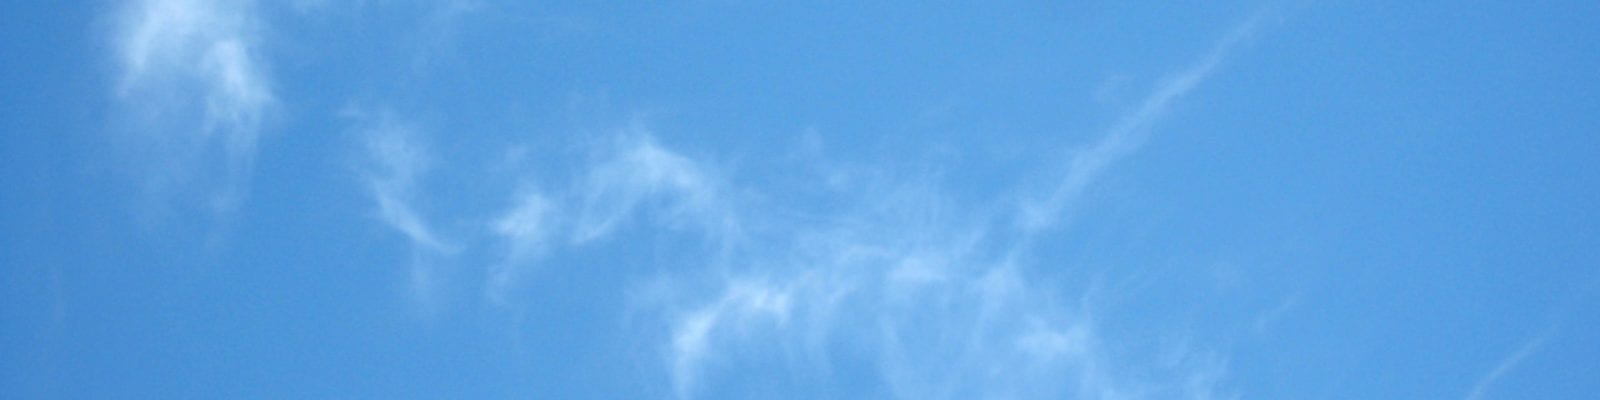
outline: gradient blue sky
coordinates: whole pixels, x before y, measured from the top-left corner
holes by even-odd
[[[1405,399],[1592,398],[1600,385],[1600,2],[1295,1],[871,3],[827,6],[751,1],[620,2],[127,0],[5,3],[0,59],[0,398],[678,398]]]

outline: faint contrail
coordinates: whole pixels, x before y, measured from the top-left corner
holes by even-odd
[[[1505,375],[1518,366],[1527,357],[1539,349],[1549,336],[1548,332],[1529,340],[1515,351],[1504,358],[1490,371],[1477,381],[1465,399],[1470,400],[1478,400],[1482,398],[1487,389]]]
[[[1108,166],[1138,149],[1148,135],[1148,128],[1166,112],[1172,102],[1186,94],[1211,75],[1224,58],[1245,38],[1251,35],[1266,12],[1262,11],[1254,14],[1217,41],[1207,53],[1196,63],[1174,75],[1143,100],[1137,108],[1126,114],[1093,145],[1087,149],[1076,153],[1070,160],[1066,174],[1044,199],[1024,204],[1018,223],[1025,232],[1035,232],[1051,227],[1065,208]]]

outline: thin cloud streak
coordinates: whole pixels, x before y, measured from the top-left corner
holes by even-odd
[[[756,267],[723,275],[724,294],[669,316],[673,319],[671,376],[679,397],[693,397],[698,380],[717,371],[705,365],[718,348],[746,342],[749,332],[765,332],[766,348],[807,348],[811,364],[824,377],[839,343],[865,342],[888,393],[900,398],[1013,397],[1020,396],[1114,398],[1168,397],[1197,399],[1228,398],[1219,387],[1226,364],[1201,352],[1181,347],[1161,365],[1143,369],[1141,379],[1120,376],[1130,364],[1106,353],[1104,340],[1095,333],[1098,316],[1087,299],[1080,299],[1078,309],[1063,309],[1054,304],[1055,292],[1026,281],[1010,254],[991,254],[989,249],[1009,248],[981,222],[967,226],[949,218],[953,210],[943,196],[926,188],[900,192],[863,186],[865,208],[841,211],[821,224],[786,226],[777,235],[749,241],[790,243],[791,249],[775,251],[779,256],[759,254],[736,263]],[[1062,178],[1042,200],[1024,204],[1019,222],[1027,237],[1058,223],[1059,216],[1103,170],[1139,148],[1146,139],[1151,126],[1179,99],[1213,74],[1228,54],[1256,28],[1260,14],[1232,29],[1199,60],[1164,83],[1090,147],[1074,155]],[[748,325],[764,320],[726,317],[727,302],[750,280],[772,282],[775,288],[784,288],[787,330],[763,331]],[[745,210],[738,215],[763,216],[773,211]],[[793,359],[787,352],[767,355]]]
[[[734,196],[761,190],[738,185],[707,164],[662,145],[637,126],[620,133],[616,141],[602,147],[565,190],[525,191],[512,197],[483,227],[503,245],[504,252],[487,270],[487,296],[503,306],[528,269],[549,252],[603,243],[639,219],[655,223],[650,228],[701,234],[673,239],[681,253],[655,261],[689,263],[659,267],[658,286],[635,297],[633,316],[641,313],[660,317],[659,337],[665,380],[680,399],[717,388],[730,371],[790,377],[800,385],[829,383],[835,370],[866,371],[883,398],[1085,397],[1221,399],[1225,362],[1188,347],[1168,350],[1172,355],[1149,363],[1131,358],[1120,348],[1129,339],[1102,336],[1101,322],[1106,316],[1085,292],[1077,297],[1030,277],[1010,225],[1018,220],[982,213],[983,207],[963,207],[927,179],[842,182],[828,188],[849,197],[823,215],[796,215],[806,208],[786,203],[787,199]],[[1025,238],[1055,223],[1063,211],[1110,165],[1138,149],[1150,127],[1176,101],[1212,74],[1227,54],[1255,28],[1253,18],[1223,38],[1202,58],[1164,83],[1102,138],[1073,158],[1064,176],[1043,199],[1024,205],[1021,217]],[[441,254],[448,248],[411,205],[416,178],[426,170],[426,151],[403,126],[380,123],[371,129],[369,148],[378,170],[368,181],[382,221],[411,240],[415,255]],[[412,271],[427,280],[426,257],[418,256]],[[676,239],[701,240],[705,247],[685,246]]]
[[[1048,193],[1039,198],[1026,200],[1022,205],[1018,219],[1019,227],[1026,232],[1037,232],[1054,226],[1088,186],[1109,167],[1138,149],[1148,138],[1150,129],[1170,108],[1173,102],[1183,97],[1212,75],[1224,60],[1241,42],[1252,34],[1265,13],[1261,11],[1236,27],[1214,44],[1198,62],[1172,76],[1140,102],[1139,106],[1123,116],[1094,144],[1073,154],[1066,166],[1065,175],[1052,185]]]
[[[425,248],[440,249],[446,248],[413,207],[411,198],[420,175],[428,169],[427,155],[424,148],[413,142],[411,129],[387,123],[370,129],[367,148],[376,170],[368,176],[367,186],[377,205],[379,218],[386,224],[404,235],[411,243]]]
[[[1113,398],[1128,394],[1212,399],[1219,367],[1179,360],[1174,367],[1144,375],[1168,377],[1162,381],[1132,380],[1114,372],[1126,367],[1106,353],[1096,330],[1094,307],[1080,299],[1077,307],[1061,307],[1053,290],[1028,281],[1008,254],[995,254],[988,221],[962,221],[964,212],[934,187],[920,183],[884,184],[880,182],[847,189],[860,193],[859,202],[825,218],[782,221],[783,209],[719,198],[715,203],[732,215],[763,219],[765,231],[736,233],[735,244],[761,243],[759,250],[736,245],[732,262],[685,265],[669,277],[667,285],[680,288],[638,302],[660,308],[668,330],[663,339],[668,377],[678,398],[692,398],[715,387],[732,372],[810,377],[825,386],[839,359],[864,357],[870,371],[888,396],[899,398],[1020,397],[1083,396]],[[662,160],[680,160],[700,171],[701,165],[659,146],[650,147]],[[681,207],[655,202],[660,211]],[[700,181],[704,176],[696,175],[682,181]]]
[[[1492,369],[1477,381],[1472,388],[1464,398],[1466,400],[1481,400],[1493,385],[1516,368],[1528,357],[1539,350],[1550,335],[1546,333],[1530,339],[1514,351],[1505,357]]]
[[[991,234],[999,219],[975,216],[927,180],[858,182],[836,189],[852,196],[823,218],[794,217],[795,210],[781,200],[731,196],[759,189],[736,186],[704,163],[676,152],[635,129],[602,150],[564,192],[523,191],[485,227],[505,245],[502,259],[488,269],[487,296],[502,305],[545,252],[594,245],[632,221],[651,220],[651,228],[692,233],[708,247],[678,246],[684,258],[666,257],[690,264],[665,266],[656,289],[634,294],[634,313],[659,316],[665,378],[677,398],[691,398],[717,388],[730,371],[798,377],[825,386],[836,370],[869,371],[884,396],[903,398],[1024,397],[1149,397],[1216,398],[1222,367],[1181,350],[1179,359],[1129,378],[1124,371],[1133,363],[1107,352],[1108,339],[1099,335],[1096,308],[1085,296],[1063,304],[1052,287],[1029,280],[1002,238]],[[416,176],[425,169],[425,155],[406,139],[408,130],[378,125],[370,151],[381,167],[370,184],[377,199],[385,221],[424,250],[438,241],[407,201]],[[848,359],[865,364],[842,368],[837,362]],[[760,229],[745,230],[747,220]]]
[[[428,313],[434,312],[438,306],[437,296],[442,258],[454,251],[454,247],[440,237],[415,207],[415,196],[420,179],[430,168],[430,156],[426,146],[420,143],[419,133],[413,128],[386,116],[381,116],[360,128],[370,165],[362,178],[376,209],[376,217],[387,226],[405,237],[410,247],[410,258],[407,270],[414,299]]]

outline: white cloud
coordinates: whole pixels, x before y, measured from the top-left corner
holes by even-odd
[[[1017,260],[1017,236],[994,231],[1002,221],[954,204],[931,185],[899,182],[857,182],[830,190],[858,194],[857,203],[816,219],[784,220],[785,210],[723,198],[707,202],[725,213],[690,213],[696,218],[759,219],[761,232],[731,231],[735,244],[762,243],[761,249],[736,249],[739,258],[710,275],[686,272],[677,277],[684,286],[721,288],[712,296],[672,298],[663,316],[670,320],[670,375],[679,397],[693,397],[703,382],[725,374],[746,374],[765,368],[783,368],[782,376],[816,377],[824,385],[839,353],[867,358],[888,395],[899,398],[1227,398],[1221,384],[1227,368],[1221,358],[1187,344],[1165,348],[1163,356],[1130,357],[1128,338],[1104,338],[1097,327],[1104,317],[1086,296],[1061,302],[1060,282],[1035,282]],[[1025,204],[1021,215],[1022,241],[1058,222],[1059,215],[1105,168],[1139,148],[1152,124],[1176,101],[1212,74],[1226,55],[1255,28],[1254,18],[1233,30],[1198,61],[1161,85],[1095,143],[1074,155],[1064,175],[1042,199]],[[610,188],[588,192],[615,198],[591,203],[611,205],[584,226],[602,233],[626,217],[643,192],[662,190],[680,194],[680,208],[704,207],[697,198],[727,191],[704,183],[700,165],[650,143],[628,158],[627,178],[611,177],[607,182],[633,182],[623,190]],[[746,359],[752,351],[765,360]],[[749,282],[764,282],[754,291]]]
[[[846,189],[861,194],[858,202],[824,218],[783,223],[741,239],[737,243],[762,243],[762,249],[740,249],[730,268],[686,264],[672,280],[686,289],[676,296],[654,297],[645,302],[661,308],[670,333],[664,338],[670,380],[679,398],[691,398],[720,382],[750,373],[812,378],[812,384],[826,386],[842,361],[870,364],[847,369],[872,371],[868,378],[883,385],[884,395],[899,398],[1049,398],[1072,396],[1095,398],[1147,397],[1212,398],[1220,385],[1221,367],[1188,359],[1193,351],[1181,349],[1179,361],[1142,368],[1109,352],[1097,329],[1094,307],[1083,297],[1062,302],[1053,282],[1032,282],[1010,255],[1002,252],[1004,238],[988,235],[993,220],[966,221],[968,211],[950,204],[949,197],[924,184],[885,185],[877,181]],[[720,204],[738,211],[737,215],[770,220],[784,212],[729,200]],[[1138,376],[1122,376],[1123,369],[1140,369]]]
[[[1032,232],[1047,229],[1059,222],[1061,216],[1093,181],[1107,168],[1141,147],[1148,135],[1151,127],[1168,111],[1172,103],[1190,92],[1202,82],[1211,76],[1227,55],[1254,31],[1263,14],[1257,14],[1239,25],[1215,43],[1199,61],[1169,78],[1143,99],[1138,106],[1123,116],[1093,144],[1072,153],[1063,173],[1047,186],[1051,189],[1040,198],[1029,199],[1022,204],[1017,224],[1025,231]]]
[[[742,330],[746,333],[750,324],[768,324],[782,326],[788,322],[790,309],[790,294],[778,289],[758,282],[735,281],[730,283],[721,297],[711,303],[686,313],[680,317],[672,327],[670,365],[673,383],[679,397],[687,397],[712,345],[713,336],[720,328],[725,332],[729,330]]]
[[[641,203],[648,200],[665,201],[658,217],[670,225],[680,228],[684,223],[697,224],[709,234],[725,237],[737,228],[727,206],[720,184],[698,164],[674,152],[665,150],[646,134],[634,133],[622,138],[614,150],[592,168],[578,189],[581,195],[572,237],[573,243],[580,244],[605,236],[635,212]]]
[[[1530,339],[1499,361],[1494,368],[1489,371],[1475,383],[1464,399],[1469,400],[1477,400],[1482,399],[1493,385],[1516,368],[1528,357],[1539,350],[1550,335],[1547,330],[1547,332]]]
[[[1100,321],[1116,316],[1102,313],[1086,295],[1064,290],[1065,283],[1030,276],[1016,230],[1004,224],[1021,222],[1021,242],[1051,225],[1101,171],[1139,147],[1151,125],[1177,100],[1211,75],[1226,54],[1253,29],[1254,21],[1242,25],[1198,61],[1158,88],[1095,143],[1077,154],[1047,195],[1023,206],[1020,222],[985,214],[986,207],[964,207],[925,180],[861,179],[827,181],[828,193],[855,196],[818,215],[808,215],[779,198],[756,202],[739,194],[759,191],[725,179],[713,166],[663,146],[637,127],[602,149],[565,191],[522,191],[485,226],[504,246],[504,255],[489,270],[486,286],[490,297],[502,303],[532,262],[562,247],[592,246],[614,236],[631,221],[649,218],[657,228],[701,233],[709,248],[679,248],[689,256],[657,261],[689,264],[660,266],[662,284],[676,289],[635,304],[663,321],[653,340],[661,346],[667,379],[678,397],[693,397],[709,383],[733,374],[769,372],[810,383],[829,384],[841,363],[856,363],[850,373],[866,371],[886,395],[899,398],[1219,398],[1226,367],[1220,358],[1186,345],[1166,349],[1171,356],[1155,361],[1129,355],[1127,338],[1103,336]],[[427,153],[406,126],[380,121],[369,130],[369,150],[377,167],[368,183],[382,220],[411,241],[415,254],[443,254],[448,248],[413,206],[416,181],[427,168]],[[425,287],[432,272],[419,256],[412,272]]]
[[[722,182],[699,163],[661,146],[642,128],[634,126],[618,134],[614,141],[602,146],[567,190],[551,195],[525,190],[512,201],[512,205],[498,213],[488,225],[488,230],[503,243],[504,252],[499,261],[489,267],[485,295],[502,306],[507,297],[527,275],[526,271],[548,253],[575,246],[586,246],[605,239],[636,215],[645,215],[664,228],[700,233],[717,248],[728,248],[738,235],[739,227]]]
[[[203,184],[210,181],[214,207],[226,211],[242,198],[243,181],[250,171],[264,119],[276,100],[260,51],[261,29],[252,1],[143,0],[129,3],[120,8],[113,37],[120,76],[115,96],[137,121],[130,129],[133,147],[154,152],[144,155],[152,165],[151,190],[176,191],[178,186]]]
[[[687,399],[735,374],[768,373],[828,385],[842,362],[857,363],[848,371],[868,371],[886,396],[901,398],[1054,398],[1066,396],[1101,398],[1216,398],[1225,367],[1183,346],[1170,361],[1145,365],[1107,347],[1119,343],[1100,335],[1096,309],[1085,295],[1061,297],[1060,282],[1040,282],[1027,274],[1010,243],[1016,235],[993,235],[1001,220],[959,205],[925,180],[854,180],[825,189],[855,197],[823,216],[795,217],[783,201],[756,202],[729,193],[757,190],[736,186],[706,164],[669,149],[636,129],[601,151],[565,192],[523,191],[486,226],[505,245],[503,257],[488,270],[488,297],[503,303],[531,263],[565,246],[593,246],[636,218],[652,220],[651,228],[700,233],[708,248],[681,247],[688,257],[657,261],[690,263],[659,266],[667,294],[649,292],[635,305],[663,320],[658,338],[668,381],[678,397]],[[371,128],[369,149],[379,167],[369,183],[384,221],[409,238],[419,250],[445,247],[409,203],[417,176],[427,168],[426,155],[405,126],[381,123]],[[759,230],[744,230],[745,221],[755,221]]]
[[[386,121],[368,129],[367,150],[374,164],[374,172],[368,176],[367,186],[377,205],[379,218],[385,223],[406,236],[412,243],[422,247],[439,249],[445,247],[413,207],[411,201],[419,176],[428,169],[429,160],[425,149],[414,142],[412,128]]]
[[[488,296],[497,303],[504,304],[506,295],[519,280],[525,265],[535,259],[550,246],[549,242],[557,227],[555,204],[543,195],[533,192],[528,192],[519,197],[515,205],[498,218],[494,220],[490,228],[505,243],[506,253],[499,263],[492,266],[489,273]]]
[[[430,168],[431,162],[427,147],[420,140],[420,134],[412,127],[385,115],[367,119],[358,129],[365,142],[365,149],[370,163],[364,175],[364,184],[376,206],[376,216],[380,221],[406,238],[411,251],[408,272],[414,298],[426,312],[433,312],[438,306],[437,296],[442,258],[455,251],[454,247],[442,239],[415,206],[417,189],[420,180]]]

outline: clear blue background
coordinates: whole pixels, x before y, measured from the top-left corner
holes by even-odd
[[[1228,2],[1197,4],[1003,2],[819,6],[727,1],[541,4],[494,1],[9,2],[0,9],[0,143],[0,398],[753,398],[1587,398],[1600,391],[1600,213],[1600,2]],[[272,102],[250,110],[262,118],[208,129],[206,102],[230,96],[187,66],[206,60],[192,50],[238,39]],[[132,77],[125,53],[147,6],[200,7],[198,29],[151,78]],[[396,194],[445,244],[434,248],[410,239],[380,205],[388,165],[373,143],[403,143],[429,161]],[[1016,214],[1055,188],[1103,140],[1131,146],[1092,172],[1046,229],[1017,228]],[[1082,352],[1040,361],[1012,353],[1035,317],[1092,331]],[[532,252],[518,256],[492,226],[527,193],[541,194],[553,207]],[[990,315],[972,292],[997,270],[1014,274],[1020,288]],[[675,343],[697,315],[715,315],[702,358],[685,364]],[[905,289],[890,271],[910,260],[929,260],[952,280]],[[580,239],[585,216],[612,208],[619,222],[593,239]],[[1198,82],[1146,115],[1139,109],[1185,75]],[[217,144],[237,135],[260,135],[243,153]],[[825,313],[829,289],[845,292],[839,312]],[[496,268],[519,271],[507,287],[491,283]],[[1136,121],[1132,141],[1117,140],[1123,121]],[[238,199],[233,207],[211,207],[218,196]]]

